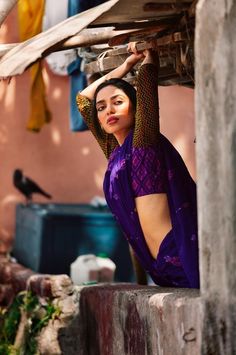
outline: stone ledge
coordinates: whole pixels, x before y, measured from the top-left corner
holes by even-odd
[[[42,355],[54,354],[79,355],[118,355],[201,355],[202,326],[204,311],[204,304],[201,299],[199,290],[185,289],[162,288],[155,286],[141,286],[133,284],[99,284],[99,285],[79,287],[75,286],[71,295],[63,299],[58,298],[57,303],[62,309],[63,319],[54,323],[50,321],[49,325],[43,331],[39,339],[39,350]]]
[[[49,354],[86,355],[90,354],[99,355],[190,355],[201,355],[202,333],[202,328],[204,316],[204,303],[200,296],[199,290],[186,289],[163,288],[155,286],[141,286],[133,284],[101,284],[90,286],[74,286],[70,278],[66,275],[48,275],[36,274],[20,265],[2,259],[0,270],[0,301],[2,301],[2,289],[6,297],[11,298],[12,294],[24,289],[28,289],[42,298],[49,298],[60,308],[61,312],[59,319],[50,320],[48,325],[44,328],[38,338],[39,353],[43,355]]]
[[[0,305],[6,305],[10,304],[15,295],[19,292],[26,289],[27,285],[27,281],[29,277],[35,274],[33,271],[15,262],[12,262],[10,258],[4,255],[0,255]]]
[[[142,355],[147,354],[174,355],[197,355],[201,354],[201,328],[203,313],[199,290],[185,289],[162,288],[155,286],[141,286],[129,284],[119,284],[115,285],[102,285],[83,288],[80,292],[80,312],[81,322],[85,325],[81,337],[80,349],[86,349],[77,354],[89,354],[114,355],[119,354],[126,355]]]
[[[58,297],[66,297],[72,293],[73,285],[71,279],[66,275],[54,275],[40,274],[36,273],[20,264],[12,261],[7,256],[0,256],[0,305],[9,305],[16,294],[24,290],[30,290],[34,293],[41,297],[57,298]]]

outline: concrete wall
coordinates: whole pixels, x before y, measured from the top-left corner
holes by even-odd
[[[83,288],[80,293],[80,322],[84,324],[83,334],[78,354],[85,355],[89,354],[104,355],[114,355],[118,354],[127,355],[168,355],[172,354],[179,355],[197,355],[201,353],[201,328],[203,309],[201,304],[198,290],[173,289],[161,288],[156,286],[118,285],[102,285],[104,286],[88,287]]]
[[[201,284],[202,296],[206,303],[206,309],[204,321],[203,342],[203,354],[236,354],[235,332],[236,322],[236,276],[235,272],[236,260],[236,168],[236,56],[236,38],[235,34],[236,16],[236,0],[227,1],[199,0],[197,8],[196,45],[196,94],[197,150],[198,182],[198,204],[201,270]]]

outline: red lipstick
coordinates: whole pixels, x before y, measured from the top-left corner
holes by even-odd
[[[110,116],[107,120],[107,124],[111,124],[116,123],[119,119],[115,116]]]

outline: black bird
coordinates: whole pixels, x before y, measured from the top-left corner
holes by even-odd
[[[29,178],[23,175],[22,170],[18,169],[17,168],[14,172],[13,177],[13,183],[16,188],[26,197],[27,202],[30,202],[32,199],[32,194],[37,193],[42,195],[51,200],[52,196],[39,187],[39,185]]]

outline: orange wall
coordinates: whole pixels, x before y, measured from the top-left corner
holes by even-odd
[[[41,186],[53,196],[53,202],[64,202],[68,203],[89,202],[95,194],[103,197],[102,186],[103,176],[106,166],[106,160],[89,132],[74,133],[69,130],[69,78],[55,75],[45,68],[44,73],[47,89],[47,97],[49,106],[53,116],[52,122],[44,126],[40,133],[33,133],[26,130],[26,124],[29,113],[29,77],[28,72],[11,79],[10,83],[0,81],[0,160],[1,164],[0,175],[0,251],[9,250],[14,236],[15,214],[15,204],[24,200],[23,196],[12,186],[12,174],[15,168],[22,168],[25,174],[37,181]],[[160,107],[162,132],[174,143],[185,160],[193,177],[195,177],[194,134],[193,90],[179,87],[160,88]],[[18,37],[16,9],[14,9],[0,29],[0,43],[18,42]],[[45,202],[45,199],[35,195],[34,202]]]

